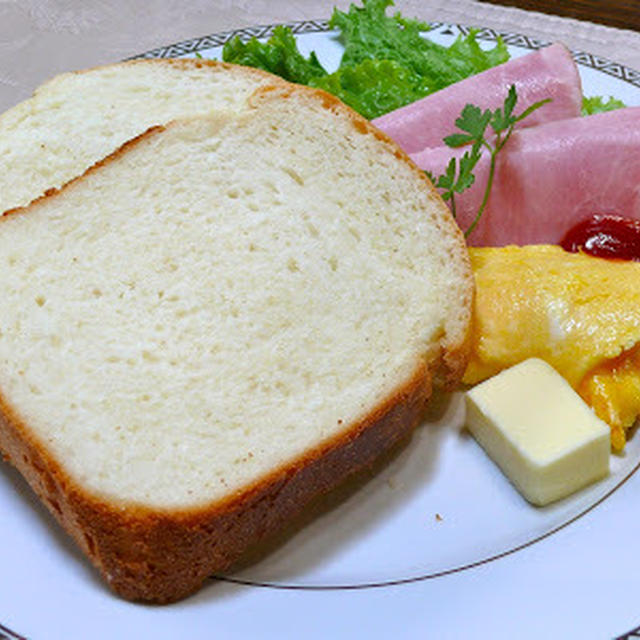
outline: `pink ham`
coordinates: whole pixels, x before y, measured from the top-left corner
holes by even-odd
[[[581,111],[582,93],[580,78],[575,64],[566,48],[558,43],[535,52],[515,59],[457,83],[413,103],[375,119],[372,123],[391,137],[408,153],[414,153],[424,149],[441,145],[444,137],[455,131],[455,121],[466,103],[472,103],[484,108],[494,109],[503,105],[509,85],[515,84],[518,96],[517,114],[533,103],[550,97],[553,101],[539,109],[523,122],[523,126],[531,126],[554,120],[578,117]]]
[[[640,107],[631,107],[615,111],[549,123],[515,132],[498,156],[494,183],[489,202],[477,227],[467,240],[475,246],[495,246],[549,243],[557,244],[571,227],[596,213],[611,214],[640,219]],[[456,196],[457,219],[463,229],[468,228],[480,204],[488,172],[488,159],[484,156],[475,172],[476,182],[468,191]],[[411,155],[417,165],[437,175],[442,173],[452,155],[460,155],[464,149],[455,151],[445,146]]]

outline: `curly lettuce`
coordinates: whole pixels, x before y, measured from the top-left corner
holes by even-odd
[[[626,106],[624,102],[610,96],[606,99],[602,96],[596,96],[588,97],[584,96],[582,103],[582,115],[590,115],[615,110]]]
[[[377,60],[373,59],[364,61],[353,67],[349,66],[340,69],[332,74],[313,79],[310,85],[322,89],[336,96],[366,118],[371,119],[405,105],[418,99],[429,93],[429,87],[422,80],[405,67],[391,60]]]
[[[339,31],[344,51],[338,70],[330,74],[324,69],[313,52],[306,58],[298,49],[294,35],[288,27],[277,26],[273,35],[266,43],[253,38],[246,43],[235,37],[223,47],[223,60],[230,62],[259,68],[276,74],[292,82],[318,87],[329,91],[366,117],[371,119],[405,105],[462,79],[508,60],[509,55],[505,45],[500,39],[492,50],[483,50],[478,43],[476,31],[463,38],[459,37],[449,48],[423,38],[422,33],[430,29],[426,23],[404,17],[399,13],[389,16],[385,11],[393,4],[392,0],[364,0],[361,7],[351,5],[347,13],[335,8],[329,24]]]
[[[372,119],[410,103],[463,79],[507,61],[509,57],[507,47],[500,38],[492,49],[481,48],[474,30],[465,37],[459,36],[451,46],[445,47],[422,37],[430,25],[420,21],[403,17],[401,13],[387,15],[387,9],[393,5],[393,0],[363,0],[362,6],[350,5],[348,11],[334,10],[328,26],[339,31],[339,38],[345,47],[338,70],[330,74],[322,65],[313,51],[307,58],[299,51],[295,37],[290,28],[279,25],[266,43],[254,38],[244,42],[236,36],[223,47],[223,60],[269,71],[289,81],[321,88],[333,94],[367,118]],[[622,101],[594,96],[583,99],[583,116],[624,107]]]
[[[430,93],[508,60],[509,56],[506,45],[499,39],[494,49],[486,52],[477,43],[476,32],[472,31],[466,38],[459,37],[450,47],[445,47],[422,37],[422,32],[429,31],[429,24],[415,20],[404,18],[399,12],[391,16],[386,16],[386,9],[394,4],[392,0],[364,0],[362,8],[352,4],[346,13],[335,8],[329,24],[330,28],[339,28],[341,40],[345,48],[340,67],[354,67],[365,60],[392,60],[406,68],[420,78],[423,85],[428,85]]]
[[[282,26],[276,26],[270,39],[264,44],[254,37],[245,43],[237,36],[226,43],[223,49],[223,60],[229,62],[261,69],[275,74],[289,81],[308,85],[313,78],[327,75],[326,71],[319,62],[313,51],[307,59],[302,55],[298,49],[296,40],[290,28]]]

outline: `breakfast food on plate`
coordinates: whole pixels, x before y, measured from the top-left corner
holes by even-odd
[[[562,498],[608,475],[610,446],[609,429],[593,412],[564,379],[548,363],[532,357],[504,371],[476,386],[466,394],[468,428],[488,454],[527,500],[538,506],[543,506]]]
[[[336,70],[325,69],[320,61],[324,56],[299,51],[292,28],[282,25],[276,26],[267,41],[261,36],[246,40],[237,36],[226,42],[222,51],[222,59],[228,62],[256,67],[278,75],[289,81],[316,87],[328,91],[368,119],[374,118],[510,59],[507,47],[500,37],[492,47],[482,46],[479,41],[482,36],[473,28],[465,35],[460,35],[447,47],[424,36],[431,26],[422,21],[403,16],[399,11],[385,15],[393,0],[363,0],[361,7],[351,2],[347,13],[335,7],[327,26],[334,31],[330,39],[343,45],[343,51]]]
[[[477,226],[468,239],[470,244],[476,246],[492,246],[559,243],[567,231],[593,214],[611,214],[640,219],[640,197],[637,186],[640,182],[640,107],[628,107],[619,110],[544,124],[515,131],[497,159],[494,179],[488,204]],[[475,183],[456,198],[457,220],[465,230],[474,218],[483,195],[490,163],[485,155],[475,167]],[[439,147],[410,155],[419,167],[440,175],[456,151],[446,147]],[[458,155],[466,150],[460,147]]]
[[[467,384],[475,384],[530,357],[542,358],[555,368],[611,428],[611,440],[614,451],[624,448],[626,430],[631,427],[640,413],[640,262],[610,260],[566,252],[558,246],[536,246],[470,249],[470,253],[476,284],[472,336],[472,354],[464,379]]]
[[[556,243],[575,251],[618,257],[640,258],[640,200],[635,186],[640,179],[640,159],[637,134],[640,109],[626,109],[619,99],[583,96],[580,75],[569,51],[559,43],[512,60],[500,37],[493,49],[480,48],[475,30],[446,47],[422,37],[429,26],[398,14],[386,16],[389,0],[364,0],[361,8],[352,3],[347,14],[336,8],[329,25],[345,48],[337,69],[329,74],[313,51],[308,56],[300,52],[290,28],[279,26],[267,41],[231,39],[223,48],[223,59],[264,69],[300,83],[323,88],[345,101],[398,143],[434,183],[472,246],[502,246],[514,244]],[[475,334],[476,359],[467,370],[467,381],[476,382],[528,357],[546,352],[570,362],[566,352],[576,351],[576,362],[587,366],[590,357],[601,364],[581,372],[580,383],[571,382],[611,427],[611,442],[615,450],[624,447],[625,431],[640,413],[640,347],[629,352],[619,343],[628,325],[611,331],[612,340],[601,339],[601,350],[591,351],[594,327],[606,324],[606,317],[615,301],[614,296],[599,310],[561,289],[566,273],[558,276],[553,259],[548,271],[539,252],[522,259],[508,247],[496,262],[500,265],[494,280],[486,283],[485,299],[496,302],[482,307]],[[599,419],[598,464],[579,475],[571,467],[582,454],[566,448],[560,459],[536,469],[534,502],[545,503],[597,476],[607,455]],[[553,289],[547,297],[529,285],[527,268],[503,288],[501,277],[511,278],[509,260],[526,262],[530,257],[536,266],[531,270]],[[583,326],[587,341],[572,327],[574,308],[594,321]],[[547,312],[562,313],[566,300],[570,308],[562,318],[563,327],[548,326]],[[588,280],[593,265],[588,260],[579,277]],[[522,301],[533,289],[533,311]],[[525,476],[528,462],[524,457],[519,463]],[[619,216],[638,218],[623,225]],[[561,474],[567,474],[562,487],[556,486]],[[550,488],[545,473],[555,477]]]
[[[419,418],[433,386],[453,387],[466,367],[473,280],[463,239],[448,210],[424,176],[387,137],[327,93],[292,85],[258,89],[243,110],[181,120],[149,130],[60,190],[0,218],[0,447],[104,576],[110,586],[125,598],[167,602],[189,595],[212,573],[225,570],[251,545],[297,514],[311,498],[333,487],[407,435]]]
[[[509,85],[515,85],[519,98],[518,110],[522,111],[539,100],[552,99],[521,124],[528,127],[551,121],[580,117],[582,101],[582,89],[578,71],[569,51],[562,44],[555,44],[540,50],[512,60],[470,77],[428,96],[375,119],[371,122],[392,137],[407,153],[416,154],[427,148],[440,147],[445,136],[455,131],[455,121],[466,103],[474,103],[482,109],[494,109],[502,105]]]
[[[175,118],[224,110],[236,111],[243,108],[247,97],[259,86],[278,84],[280,79],[261,71],[212,61],[163,59],[159,60],[139,60],[60,75],[40,87],[31,98],[17,105],[0,116],[0,212],[27,204],[51,188],[58,188],[115,150],[123,143],[154,125],[163,124]]]
[[[564,236],[560,244],[568,252],[583,252],[591,256],[623,260],[633,260],[640,261],[640,219],[635,219],[612,215],[600,214],[583,220],[569,230]]]

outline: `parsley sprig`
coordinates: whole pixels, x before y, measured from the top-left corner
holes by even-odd
[[[442,189],[441,195],[445,201],[451,200],[452,215],[456,217],[455,194],[461,194],[475,183],[474,170],[484,150],[489,153],[490,161],[489,173],[482,201],[472,222],[465,232],[465,237],[469,236],[477,225],[488,203],[494,177],[497,156],[509,139],[517,123],[528,117],[531,113],[550,101],[550,99],[541,100],[531,105],[519,115],[514,115],[514,110],[517,103],[517,94],[515,85],[511,85],[503,105],[495,110],[483,109],[468,103],[454,123],[463,133],[455,133],[444,138],[444,142],[448,147],[455,148],[470,145],[470,149],[458,159],[454,157],[449,162],[444,173],[436,178],[429,171],[425,172],[437,188]],[[493,130],[494,136],[487,135],[488,126]]]

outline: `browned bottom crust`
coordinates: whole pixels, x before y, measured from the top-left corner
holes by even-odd
[[[334,488],[350,475],[373,463],[377,458],[410,432],[417,422],[431,391],[430,375],[426,368],[416,372],[411,381],[364,419],[338,436],[221,504],[184,511],[159,511],[110,503],[89,494],[71,480],[44,447],[37,444],[4,401],[0,397],[0,449],[11,463],[15,465],[53,514],[100,571],[112,589],[124,598],[164,603],[175,601],[196,591],[208,576],[223,571],[239,559],[243,552],[298,514],[311,499]]]
[[[0,451],[16,466],[49,509],[100,571],[112,589],[125,598],[165,603],[180,599],[197,590],[209,575],[224,571],[240,558],[243,552],[296,516],[313,498],[334,488],[351,475],[369,465],[411,431],[416,424],[431,393],[432,375],[436,376],[440,384],[451,386],[463,376],[468,346],[468,335],[454,337],[458,344],[443,345],[441,353],[434,356],[434,362],[421,364],[410,379],[356,424],[346,425],[341,433],[224,501],[186,510],[161,510],[110,501],[91,494],[71,478],[43,443],[38,442],[0,394]],[[371,133],[391,144],[389,139],[330,95],[322,93],[326,108],[343,109],[358,130]],[[460,259],[468,260],[461,233],[451,220],[451,232],[459,237]],[[415,175],[432,191],[433,187],[415,165]],[[473,282],[469,278],[469,291],[463,303],[470,309]],[[394,146],[396,156],[408,162],[406,155]],[[109,158],[115,157],[136,140],[127,143]],[[2,215],[25,213],[29,209],[17,209]],[[106,159],[88,171],[95,171]]]

